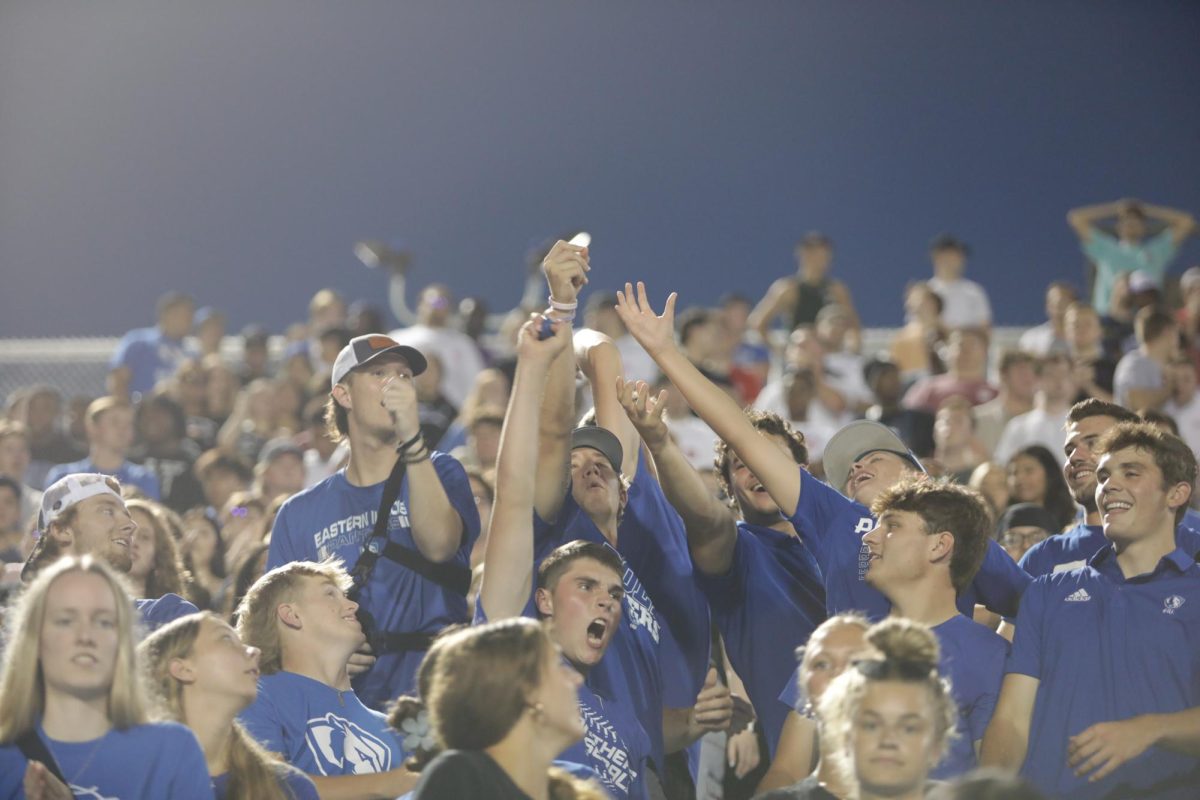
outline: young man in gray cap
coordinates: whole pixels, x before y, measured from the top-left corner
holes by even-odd
[[[355,337],[337,356],[332,371],[327,417],[331,436],[350,439],[348,467],[286,501],[277,514],[268,553],[267,570],[292,562],[339,558],[356,579],[354,595],[367,620],[369,646],[355,657],[354,689],[367,705],[380,708],[399,694],[413,691],[416,670],[432,637],[447,625],[470,621],[461,576],[468,573],[469,553],[479,533],[479,520],[465,471],[458,461],[444,453],[430,452],[421,439],[413,377],[427,367],[422,353],[381,334]],[[378,523],[385,486],[400,479],[386,523]]]
[[[675,346],[673,330],[674,293],[668,299],[662,316],[652,310],[643,284],[639,283],[636,296],[630,283],[619,295],[618,311],[626,325],[700,417],[722,438],[756,477],[814,554],[825,579],[827,611],[832,614],[856,609],[877,620],[889,614],[889,600],[864,580],[870,557],[861,538],[876,525],[868,506],[884,491],[905,478],[924,474],[920,463],[890,429],[870,421],[858,421],[844,427],[828,443],[823,456],[829,486],[798,466],[788,453],[762,437],[734,402],[692,367]],[[1031,580],[995,542],[990,542],[983,565],[973,582],[959,593],[958,606],[969,617],[976,601],[1001,614],[1015,614],[1020,595]]]
[[[103,558],[119,573],[128,573],[132,565],[131,554],[132,537],[137,527],[121,495],[121,487],[116,478],[96,473],[74,473],[62,477],[46,489],[42,497],[39,525],[40,535],[22,570],[22,582],[30,583],[39,571],[63,556],[91,554]],[[159,598],[135,600],[145,626],[154,629],[172,620],[198,610],[194,605],[175,594],[168,593]]]

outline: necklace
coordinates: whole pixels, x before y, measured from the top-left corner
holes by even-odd
[[[93,760],[104,741],[108,732],[97,738],[82,763],[67,780],[68,786],[74,785],[77,779],[84,774],[86,770]],[[53,757],[58,764],[60,771],[63,771],[64,764],[62,759],[51,744],[51,738],[47,735],[45,736],[47,747]]]

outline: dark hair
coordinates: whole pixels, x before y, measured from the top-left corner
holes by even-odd
[[[623,577],[625,568],[620,556],[611,548],[599,543],[577,540],[555,549],[543,560],[538,570],[536,589],[553,590],[562,574],[575,562],[582,559],[591,559],[614,571],[619,577]]]
[[[182,406],[175,400],[164,392],[156,392],[139,403],[135,411],[135,430],[139,431],[139,437],[143,420],[150,408],[155,408],[165,411],[170,418],[173,432],[173,438],[182,439],[186,434],[186,414]]]
[[[746,407],[744,414],[755,429],[768,435],[777,435],[784,438],[794,461],[799,465],[808,463],[809,454],[803,433],[795,430],[786,420],[774,413]],[[714,467],[719,486],[732,506],[736,501],[731,487],[729,470],[733,453],[729,445],[723,440],[718,440],[715,446]]]
[[[1038,376],[1042,375],[1046,367],[1055,364],[1065,364],[1069,367],[1073,366],[1073,361],[1067,353],[1057,350],[1039,358],[1034,362],[1035,372]]]
[[[1073,405],[1069,410],[1067,416],[1067,424],[1077,423],[1088,418],[1098,416],[1107,416],[1112,418],[1117,422],[1136,422],[1140,420],[1135,413],[1122,406],[1095,398],[1088,398]]]
[[[1176,420],[1170,415],[1158,410],[1150,408],[1146,408],[1139,411],[1139,417],[1145,422],[1161,426],[1165,426],[1167,430],[1175,436],[1179,436],[1179,429]]]
[[[1001,353],[998,366],[998,371],[1001,376],[1005,375],[1014,367],[1021,364],[1030,364],[1034,363],[1036,359],[1032,354],[1020,350],[1008,349]]]
[[[955,543],[949,566],[951,580],[955,590],[961,590],[969,584],[981,566],[987,549],[992,527],[991,516],[986,503],[978,492],[957,484],[937,482],[922,478],[909,478],[884,491],[872,504],[872,513],[878,517],[890,510],[905,511],[920,515],[928,535],[945,531],[952,535]]]
[[[1194,489],[1197,476],[1197,461],[1190,447],[1179,438],[1151,424],[1143,422],[1122,422],[1107,431],[1096,445],[1095,452],[1100,455],[1131,447],[1147,451],[1153,455],[1155,464],[1162,472],[1164,490],[1183,482]],[[1176,510],[1176,525],[1181,522],[1188,506],[1186,502]]]
[[[0,475],[0,488],[7,488],[12,491],[16,498],[18,504],[22,501],[23,487],[21,483],[9,477]]]
[[[1058,528],[1051,533],[1058,533],[1073,521],[1077,513],[1077,506],[1064,477],[1060,465],[1053,454],[1042,445],[1030,445],[1019,450],[1009,459],[1008,466],[1018,458],[1025,457],[1032,458],[1040,464],[1045,474],[1045,495],[1042,505],[1052,516]]]
[[[686,310],[678,317],[677,324],[679,339],[680,343],[685,346],[696,328],[708,324],[711,320],[711,312],[704,308],[694,307]]]
[[[1149,343],[1157,340],[1163,335],[1170,332],[1176,325],[1175,319],[1165,312],[1152,306],[1147,306],[1137,313],[1134,323],[1135,333],[1140,343]]]
[[[156,303],[156,314],[159,318],[172,309],[179,306],[186,305],[194,308],[195,304],[194,300],[189,296],[183,293],[175,291],[171,291],[166,293],[159,297]]]
[[[211,449],[202,454],[196,461],[193,467],[194,474],[202,481],[206,480],[214,471],[225,471],[234,473],[242,482],[249,483],[253,478],[253,471],[240,459],[230,455],[218,449]]]

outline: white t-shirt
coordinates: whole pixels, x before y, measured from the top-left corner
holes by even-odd
[[[457,408],[461,409],[478,375],[484,368],[484,363],[476,343],[467,335],[457,330],[446,328],[434,328],[419,323],[412,326],[395,330],[388,335],[399,343],[414,347],[424,354],[431,353],[437,356],[441,363],[443,374],[441,389],[445,397]]]
[[[1180,436],[1200,458],[1200,399],[1195,394],[1188,402],[1182,405],[1177,404],[1173,399],[1164,404],[1163,410],[1175,420],[1180,432]]]
[[[941,317],[944,325],[950,329],[983,327],[991,324],[992,316],[990,304],[986,292],[979,284],[967,279],[961,279],[951,282],[935,277],[928,281],[929,286],[943,299],[943,309]]]
[[[1004,465],[1018,450],[1031,445],[1043,445],[1057,458],[1062,456],[1066,436],[1065,427],[1067,412],[1049,413],[1041,409],[1036,408],[1029,412],[1015,416],[1006,425],[994,452],[993,460]]]

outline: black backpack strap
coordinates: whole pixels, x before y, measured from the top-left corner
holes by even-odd
[[[389,540],[385,545],[381,555],[408,568],[440,586],[465,597],[469,592],[472,574],[468,568],[453,562],[438,563],[430,561],[417,551]]]
[[[381,632],[371,636],[371,645],[376,654],[409,651],[424,651],[429,649],[437,633],[414,633],[392,632]]]
[[[41,762],[51,774],[65,785],[69,785],[54,757],[35,729],[29,729],[16,739],[16,744],[21,752],[28,760]]]
[[[384,485],[381,500],[373,530],[364,542],[362,551],[351,573],[352,587],[349,593],[350,598],[357,601],[361,592],[368,582],[387,541],[387,530],[391,509],[398,498],[406,471],[406,464],[402,455],[396,461]]]

